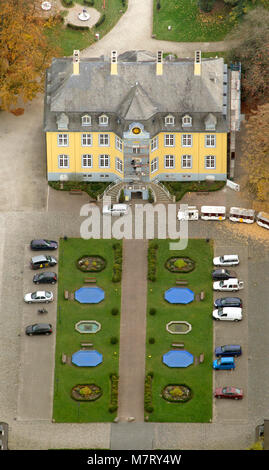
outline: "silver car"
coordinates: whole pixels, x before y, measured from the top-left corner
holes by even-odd
[[[53,301],[53,293],[49,291],[38,291],[31,293],[27,293],[24,297],[24,301],[29,304],[32,303],[48,303],[52,301]]]

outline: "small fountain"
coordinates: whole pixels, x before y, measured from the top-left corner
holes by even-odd
[[[81,11],[78,15],[79,20],[84,21],[86,21],[90,19],[90,15],[84,7],[82,11],[82,13]]]

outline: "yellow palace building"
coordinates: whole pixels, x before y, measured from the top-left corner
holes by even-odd
[[[239,128],[240,98],[240,73],[234,87],[231,71],[221,58],[201,59],[201,52],[197,51],[192,59],[178,59],[170,55],[164,58],[161,50],[156,57],[148,51],[128,51],[118,56],[116,51],[112,51],[110,58],[105,57],[81,59],[78,51],[74,51],[73,58],[54,58],[46,76],[44,130],[46,138],[47,176],[49,181],[75,180],[80,181],[140,181],[144,182],[165,181],[181,181],[226,180],[234,155],[235,143],[234,134]]]

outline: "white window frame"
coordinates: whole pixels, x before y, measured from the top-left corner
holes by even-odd
[[[81,134],[81,146],[84,147],[88,147],[92,146],[92,134],[88,133],[85,133]]]
[[[206,134],[205,137],[205,147],[208,148],[215,148],[216,146],[216,135],[214,134]]]
[[[181,168],[184,169],[191,169],[192,167],[192,155],[184,154],[183,156],[182,154],[181,161]]]
[[[164,168],[167,169],[174,169],[175,167],[175,156],[170,154],[169,155],[165,155],[164,158]],[[172,162],[172,166],[171,164]]]
[[[118,157],[116,157],[115,162],[115,168],[118,172],[123,173],[123,163],[122,159],[121,159]]]
[[[85,116],[82,116],[81,121],[82,119],[82,126],[91,126],[91,116],[87,115],[83,115]]]
[[[182,118],[182,126],[185,127],[192,127],[192,117],[188,115],[184,115]]]
[[[155,137],[151,139],[151,152],[152,152],[158,149],[158,136],[155,136]]]
[[[100,115],[102,116],[99,116],[99,125],[103,126],[107,126],[108,124],[109,119],[108,116],[104,115]]]
[[[174,147],[175,145],[175,134],[165,134],[164,137],[164,146],[167,147]]]
[[[93,156],[90,154],[84,154],[83,153],[82,158],[81,164],[82,168],[92,168],[93,164]],[[87,160],[87,163],[85,164],[84,160]]]
[[[153,173],[157,171],[158,169],[158,157],[156,157],[152,159],[151,162],[151,173]]]
[[[70,166],[70,157],[68,155],[64,154],[60,154],[59,156],[58,154],[58,168],[61,169],[68,169]]]
[[[174,125],[175,121],[175,117],[171,115],[167,115],[165,118],[165,125]]]
[[[110,156],[107,154],[103,154],[99,155],[99,168],[110,168]]]
[[[109,134],[105,134],[101,133],[103,134],[99,134],[99,146],[102,147],[109,147],[110,145],[110,138]],[[102,141],[104,142],[101,142]]]
[[[181,143],[182,147],[192,147],[192,134],[182,134]]]
[[[123,150],[123,142],[121,138],[117,136],[115,138],[115,148],[121,151]]]
[[[60,147],[68,147],[69,145],[69,134],[65,133],[61,133],[57,134],[57,145]]]
[[[212,169],[216,169],[216,156],[214,155],[209,155],[205,156],[205,169],[212,170]]]

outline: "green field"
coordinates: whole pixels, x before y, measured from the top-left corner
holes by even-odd
[[[213,331],[212,308],[213,299],[211,273],[212,269],[213,245],[205,240],[191,239],[188,243],[188,247],[183,251],[169,251],[169,240],[156,240],[158,245],[157,256],[157,277],[155,282],[148,281],[147,345],[146,373],[153,372],[152,391],[153,396],[152,405],[155,410],[151,413],[146,413],[150,422],[209,422],[212,417],[212,340]],[[195,365],[195,363],[186,368],[170,368],[162,363],[162,355],[172,349],[171,344],[175,342],[184,342],[184,348],[196,357],[203,353],[205,358],[203,363]],[[176,279],[185,279],[189,281],[188,287],[197,294],[203,290],[206,298],[202,301],[194,301],[187,305],[176,305],[170,304],[164,300],[164,292],[168,289],[175,286]],[[185,403],[170,403],[161,397],[162,389],[169,384],[184,384],[190,387],[193,393],[193,398]],[[196,262],[195,269],[188,273],[172,273],[165,268],[165,261],[172,256],[187,256]],[[192,331],[185,335],[179,334],[171,334],[166,331],[166,324],[173,320],[185,320],[192,324]],[[156,309],[156,315],[148,314],[151,307]],[[149,338],[155,338],[155,344],[149,344]]]
[[[121,283],[112,283],[113,255],[113,245],[116,240],[87,240],[70,238],[66,241],[61,238],[59,248],[58,301],[54,393],[54,402],[53,417],[56,422],[105,422],[114,420],[115,414],[109,411],[111,392],[110,373],[118,373],[118,362],[119,344],[110,344],[111,337],[119,337],[121,294]],[[105,292],[105,299],[99,304],[81,304],[74,300],[64,300],[64,290],[72,292],[83,286],[83,282],[86,277],[97,277],[97,286],[103,288]],[[61,359],[63,353],[69,356],[81,349],[80,342],[93,342],[93,349],[103,354],[103,363],[95,367],[79,367],[67,363],[63,365]],[[74,400],[71,396],[71,388],[78,384],[91,384],[92,382],[102,388],[103,394],[98,400],[91,402],[83,402]],[[83,255],[101,255],[107,262],[106,268],[102,272],[85,274],[77,268],[76,261]],[[96,320],[101,323],[101,330],[94,334],[80,334],[75,329],[75,324],[81,320]],[[119,310],[118,316],[112,315],[110,310],[116,306]]]
[[[230,21],[229,13],[232,9],[221,1],[216,2],[215,7],[210,13],[205,13],[200,11],[197,0],[166,0],[159,0],[161,5],[160,11],[156,7],[158,0],[154,0],[153,23],[153,34],[156,34],[156,39],[183,42],[208,41],[219,41],[224,39],[233,26],[233,22]],[[172,28],[169,32],[168,28],[169,24]]]

